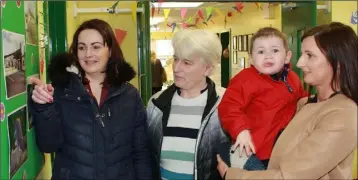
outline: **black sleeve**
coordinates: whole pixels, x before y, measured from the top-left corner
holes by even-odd
[[[33,101],[31,97],[33,93],[28,93],[29,97],[28,98],[28,102],[29,110],[32,115],[35,132],[36,143],[41,152],[49,153],[56,152],[61,146],[63,142],[63,135],[61,121],[61,112],[60,107],[54,95],[54,102],[50,104],[51,103],[45,104],[38,104]]]

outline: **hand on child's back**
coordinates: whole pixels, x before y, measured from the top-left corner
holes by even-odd
[[[247,156],[249,156],[253,153],[255,154],[256,152],[255,147],[253,143],[251,135],[249,130],[242,130],[238,135],[236,139],[236,141],[234,145],[232,150],[235,151],[239,146],[240,150],[240,155],[241,157],[244,150],[245,149]]]

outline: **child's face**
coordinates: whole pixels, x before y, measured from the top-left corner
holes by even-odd
[[[277,37],[261,37],[254,40],[254,41],[251,58],[252,59],[252,63],[258,71],[264,74],[271,75],[279,72],[283,67],[285,63],[289,63],[291,57],[291,53],[290,51],[286,52],[283,41],[281,38]]]

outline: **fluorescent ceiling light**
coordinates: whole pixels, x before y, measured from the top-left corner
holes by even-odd
[[[161,8],[184,8],[197,7],[201,5],[202,4],[204,3],[201,2],[162,2],[161,4]],[[158,3],[156,2],[152,4],[157,8],[158,7]]]

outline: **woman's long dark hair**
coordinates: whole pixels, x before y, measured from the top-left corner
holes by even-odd
[[[73,37],[72,43],[70,47],[70,53],[77,57],[78,45],[78,38],[80,33],[84,30],[88,29],[92,29],[98,31],[101,35],[103,39],[105,44],[107,45],[111,52],[110,57],[108,61],[106,71],[105,70],[107,80],[109,85],[119,85],[126,81],[130,81],[135,76],[135,72],[131,66],[127,63],[126,63],[121,49],[117,41],[113,31],[110,25],[106,22],[102,20],[98,19],[92,19],[82,23],[76,31]],[[79,66],[80,71],[84,74],[83,69]]]
[[[337,90],[335,84],[339,83],[342,93],[351,99],[358,105],[358,52],[358,39],[357,35],[351,27],[338,22],[332,22],[332,23],[315,27],[305,32],[301,39],[301,41],[308,37],[313,36],[315,40],[317,45],[321,51],[325,56],[331,65],[333,70],[333,77],[331,81],[331,85],[332,89],[336,92]],[[312,88],[310,87],[309,93],[311,93]]]

